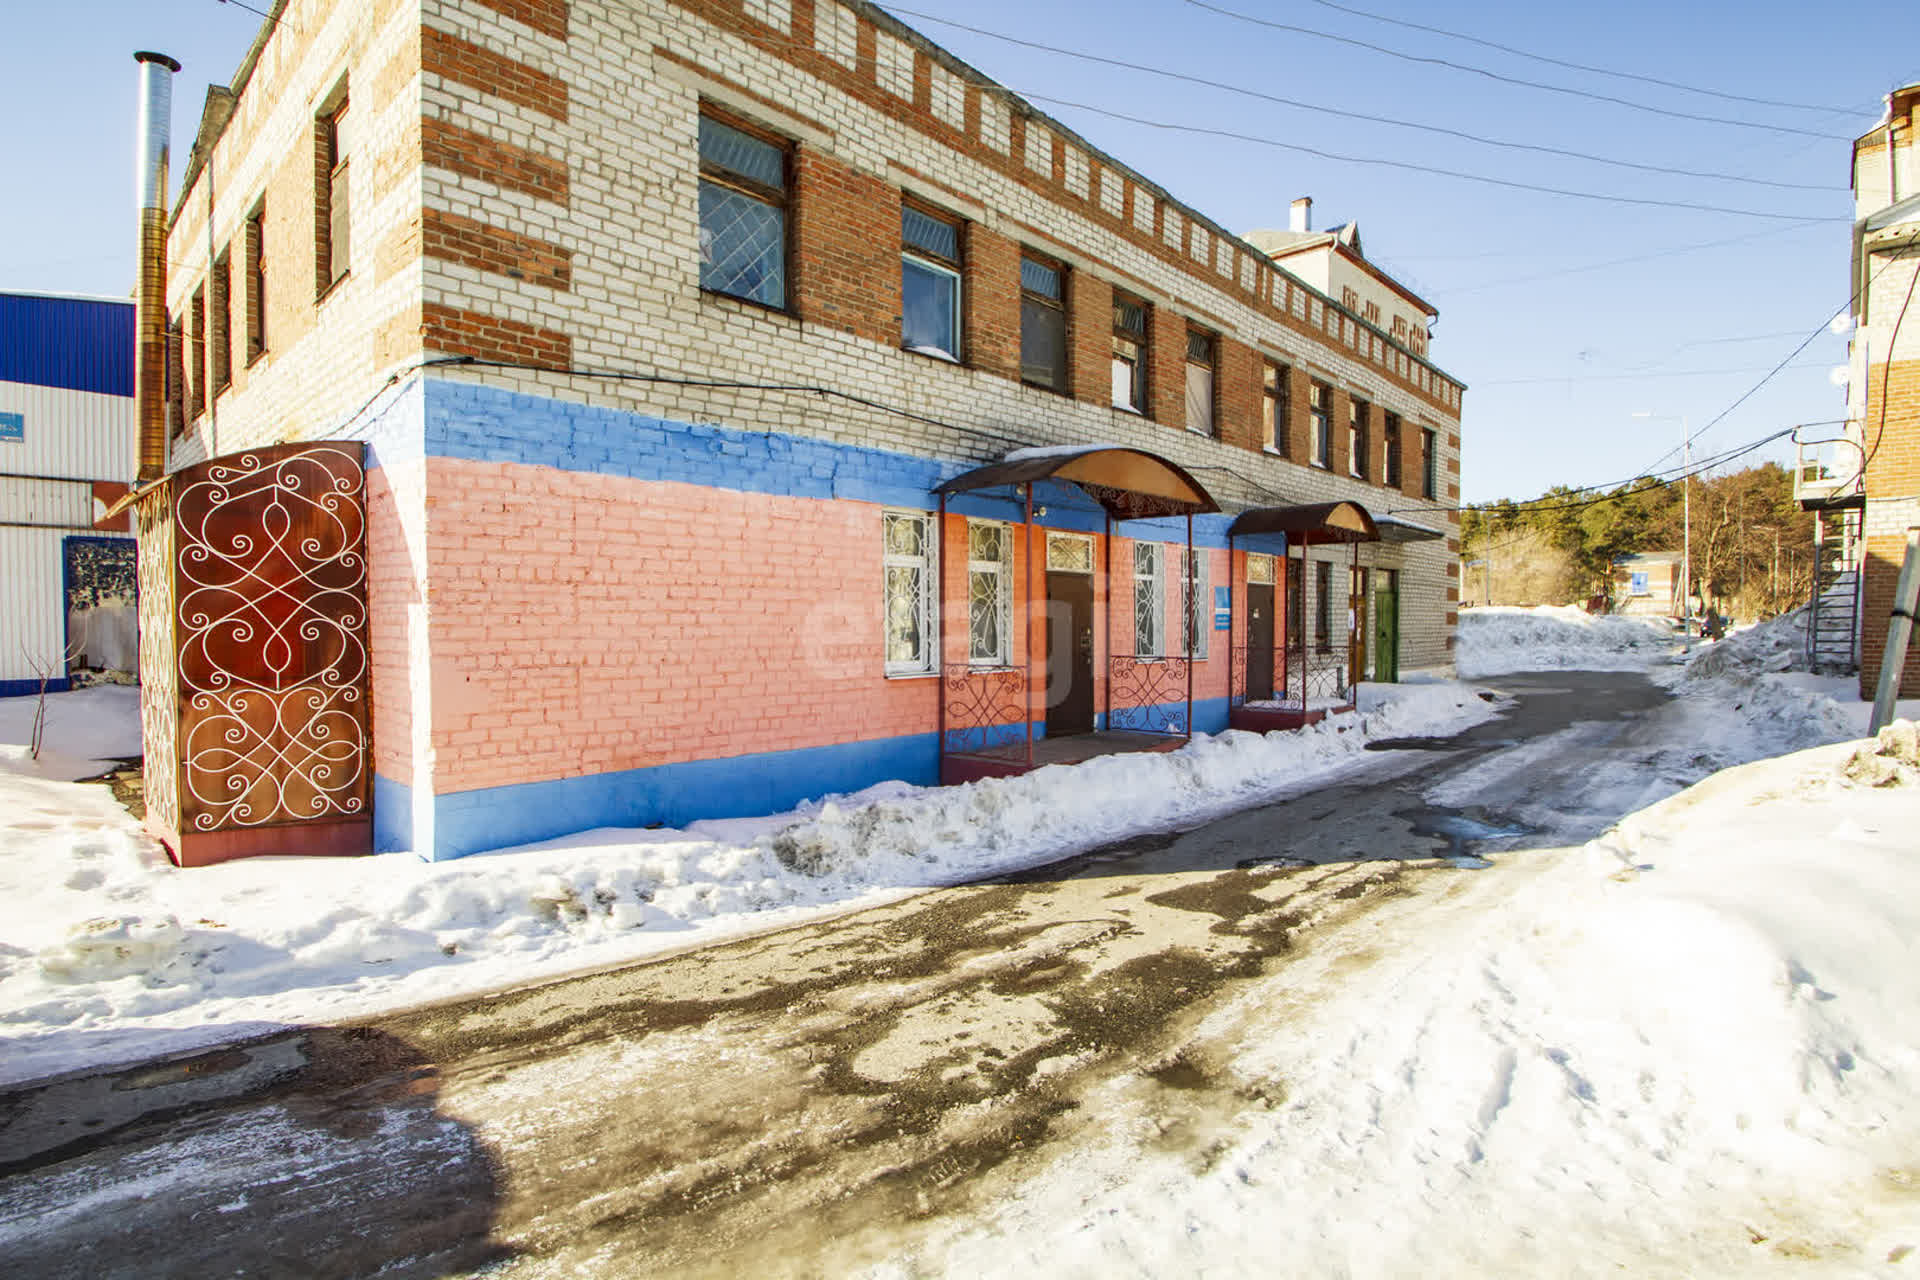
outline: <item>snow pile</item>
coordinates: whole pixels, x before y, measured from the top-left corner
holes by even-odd
[[[39,700],[31,696],[0,699],[0,773],[25,774],[64,781],[99,775],[120,759],[137,759],[142,753],[138,687],[104,684],[46,696],[43,748],[38,761],[30,758],[31,725]]]
[[[1912,1154],[1920,1138],[1920,984],[1920,866],[1910,834],[1920,823],[1920,786],[1868,788],[1846,782],[1844,745],[1729,771],[1633,818],[1576,857],[1522,859],[1375,917],[1373,927],[1306,955],[1206,1024],[1224,1083],[1244,1097],[1283,1099],[1266,1111],[1244,1106],[1187,1142],[1164,1119],[1173,1101],[1143,1080],[1122,1080],[1082,1100],[1100,1136],[1024,1182],[984,1230],[890,1263],[880,1275],[1268,1275],[1281,1257],[1289,1274],[1375,1276],[1450,1275],[1878,1275],[1920,1246],[1920,1201]]]
[[[1675,648],[1673,632],[1663,621],[1617,616],[1593,616],[1574,606],[1511,607],[1485,606],[1460,612],[1455,655],[1456,669],[1464,679],[1510,672],[1564,670],[1638,670],[1666,660]]]
[[[1686,675],[1689,680],[1705,679],[1734,672],[1753,674],[1807,669],[1807,610],[1802,608],[1729,634],[1719,641],[1704,644],[1694,652],[1687,665]]]
[[[1496,709],[1466,686],[1437,683],[1363,687],[1358,711],[1297,733],[1204,735],[1177,752],[1115,756],[962,787],[924,789],[893,782],[770,817],[694,823],[686,830],[602,830],[436,865],[404,853],[357,859],[260,858],[180,871],[113,801],[107,789],[0,772],[0,1032],[10,1037],[0,1082],[232,1036],[239,1022],[335,1019],[617,962],[897,896],[912,889],[1016,870],[1139,832],[1193,823],[1294,789],[1356,762],[1367,739],[1449,733],[1489,718]],[[97,717],[60,714],[49,737],[73,731],[93,749],[111,738]]]

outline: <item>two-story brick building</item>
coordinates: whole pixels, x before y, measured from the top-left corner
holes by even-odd
[[[228,92],[212,95],[168,230],[168,308],[178,335],[170,466],[286,440],[366,440],[374,830],[378,845],[443,857],[589,827],[763,811],[888,777],[933,782],[957,695],[1010,670],[1037,733],[1070,697],[1103,729],[1120,660],[1190,680],[1193,730],[1219,730],[1246,686],[1247,588],[1292,587],[1281,625],[1360,673],[1447,666],[1456,606],[1460,387],[1404,332],[1349,308],[879,10],[856,0],[292,0],[276,8]],[[1339,501],[1373,512],[1383,537],[1360,544],[1284,537],[1229,538],[1245,509]],[[1020,450],[1054,450],[1021,489],[959,485],[961,475]],[[1073,596],[1088,613],[1055,640],[1041,618]],[[1395,653],[1348,642],[1392,611]],[[1066,446],[1113,446],[1069,465]]]

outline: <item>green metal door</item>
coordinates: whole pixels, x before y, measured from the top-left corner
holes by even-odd
[[[1381,575],[1384,583],[1376,590],[1373,655],[1375,680],[1381,682],[1398,682],[1398,608],[1397,573],[1387,572]]]

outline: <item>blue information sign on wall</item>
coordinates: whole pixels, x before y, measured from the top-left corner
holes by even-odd
[[[1215,586],[1214,591],[1215,600],[1214,619],[1214,631],[1225,631],[1230,629],[1231,608],[1230,588],[1225,586]]]
[[[24,441],[24,415],[20,413],[0,412],[0,441]]]

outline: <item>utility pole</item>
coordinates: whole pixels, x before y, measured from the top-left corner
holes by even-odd
[[[1693,624],[1692,606],[1694,585],[1692,574],[1690,504],[1691,490],[1691,439],[1685,414],[1680,419],[1683,435],[1683,558],[1686,593],[1683,620],[1683,631],[1686,641],[1686,647],[1690,652]]]

